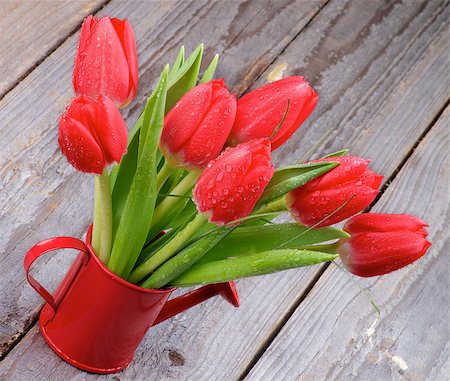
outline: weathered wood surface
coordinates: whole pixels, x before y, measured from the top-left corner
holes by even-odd
[[[21,1],[1,0],[0,5],[0,98],[28,73],[53,50],[78,28],[84,17],[100,8],[106,0],[54,1]]]
[[[301,380],[446,380],[450,380],[450,307],[448,251],[450,247],[450,191],[450,169],[447,164],[450,160],[450,107],[448,107],[435,126],[421,143],[376,205],[373,211],[393,213],[403,212],[423,217],[424,221],[430,221],[429,236],[433,246],[423,259],[399,271],[379,278],[359,280],[361,284],[368,288],[382,310],[379,318],[347,275],[332,265],[318,281],[304,302],[295,312],[248,376],[248,380],[294,379]]]
[[[23,256],[33,243],[48,237],[58,235],[81,236],[92,219],[92,177],[76,173],[61,155],[57,143],[57,121],[72,96],[71,73],[78,35],[73,35],[0,102],[1,116],[0,149],[0,199],[2,228],[0,261],[2,268],[9,269],[0,279],[0,352],[5,352],[33,323],[41,305],[41,300],[25,282],[22,265]],[[280,1],[276,8],[267,2],[211,2],[206,1],[180,2],[111,2],[100,12],[123,18],[128,17],[134,26],[140,63],[139,91],[135,101],[129,108],[127,121],[131,125],[165,62],[174,59],[181,44],[186,44],[188,52],[201,41],[207,41],[206,59],[211,59],[217,50],[229,59],[230,67],[221,73],[233,73],[235,67],[259,74],[252,61],[263,55],[269,63],[281,52],[285,44],[292,40],[301,28],[321,9],[321,1],[309,2],[305,5],[300,1]],[[71,257],[64,258],[56,257],[46,266],[39,266],[38,277],[54,288]],[[302,5],[303,13],[292,12]],[[262,43],[270,38],[271,44]],[[248,49],[253,43],[257,48]],[[259,70],[265,69],[259,64]]]
[[[128,120],[134,119],[143,97],[156,77],[162,58],[173,57],[177,46],[184,41],[190,47],[200,40],[205,40],[210,58],[216,47],[223,55],[219,71],[237,91],[244,91],[263,70],[258,85],[287,64],[284,75],[303,73],[321,95],[320,103],[312,118],[286,147],[277,153],[279,162],[290,162],[330,127],[335,127],[335,133],[325,149],[329,151],[347,146],[352,146],[352,152],[374,158],[374,168],[389,175],[393,173],[445,103],[448,96],[448,39],[446,33],[447,2],[386,3],[375,1],[366,3],[333,0],[320,10],[321,5],[302,1],[285,6],[255,2],[239,7],[233,2],[203,6],[197,1],[176,12],[173,3],[165,3],[167,13],[138,4],[126,7],[111,1],[104,12],[131,19],[136,30],[141,71],[140,91],[136,106],[131,108]],[[6,339],[30,326],[39,308],[39,300],[25,284],[21,272],[21,257],[32,243],[49,235],[60,234],[80,235],[89,222],[91,206],[90,193],[91,181],[70,171],[56,148],[55,120],[68,101],[70,85],[70,62],[76,40],[72,37],[30,75],[26,86],[43,86],[49,77],[56,91],[52,99],[42,96],[35,111],[23,118],[22,131],[3,135],[0,141],[7,142],[13,154],[11,142],[26,151],[12,156],[9,169],[23,167],[26,157],[34,157],[38,164],[28,171],[42,174],[41,181],[9,172],[13,188],[2,220],[24,204],[24,196],[32,206],[18,212],[22,220],[13,225],[17,215],[7,224],[9,237],[2,246],[6,248],[0,259],[10,270],[0,282],[3,291],[0,315],[11,314],[3,321],[2,332]],[[317,268],[287,272],[283,274],[238,282],[243,308],[235,310],[219,300],[211,301],[154,329],[145,339],[129,369],[117,376],[121,379],[238,379],[257,358],[299,301],[316,275]],[[0,364],[0,377],[11,379],[89,379],[98,377],[79,372],[61,361],[52,353],[34,327]],[[17,119],[23,112],[19,102],[25,91],[21,84],[6,97],[9,112]],[[179,31],[180,15],[189,20],[197,10],[201,10],[200,19],[213,18],[211,25],[199,22],[192,29]],[[42,278],[54,276],[55,270],[47,268],[40,273]],[[28,197],[24,184],[35,188],[37,194]],[[265,70],[292,39],[294,40],[277,60]],[[310,298],[309,314],[318,307]],[[296,36],[311,17],[315,17],[306,29]],[[28,126],[30,118],[38,119],[35,127]],[[50,199],[41,194],[55,188]],[[307,17],[297,9],[308,7]],[[60,259],[50,265],[62,268]],[[50,149],[53,155],[42,155]],[[155,34],[163,26],[164,33]],[[227,23],[223,21],[224,14],[228,15]]]

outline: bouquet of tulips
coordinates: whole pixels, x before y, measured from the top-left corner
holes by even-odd
[[[426,238],[425,222],[416,217],[403,214],[360,213],[371,204],[379,192],[383,177],[368,168],[369,160],[347,155],[347,149],[319,159],[275,169],[271,157],[273,151],[282,145],[314,110],[318,97],[312,87],[300,76],[288,77],[265,85],[238,98],[229,92],[223,79],[213,79],[218,60],[217,54],[199,77],[204,45],[198,46],[186,60],[183,46],[172,65],[165,67],[139,118],[129,134],[120,112],[135,97],[138,83],[138,63],[133,30],[129,22],[105,17],[99,19],[89,16],[83,23],[74,66],[73,83],[76,95],[59,121],[59,144],[63,153],[75,169],[95,175],[95,190],[92,247],[105,266],[122,278],[143,288],[156,289],[171,286],[181,287],[226,281],[331,261],[339,257],[350,272],[363,277],[383,274],[400,268],[423,256],[430,244]],[[288,210],[296,223],[273,223],[273,218]],[[350,218],[342,230],[329,226]]]

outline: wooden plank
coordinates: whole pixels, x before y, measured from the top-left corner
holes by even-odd
[[[397,272],[378,278],[358,280],[362,285],[368,288],[381,308],[381,315],[378,319],[374,311],[345,273],[332,265],[315,286],[306,300],[296,311],[248,376],[248,380],[311,380],[318,379],[341,380],[355,379],[362,380],[450,380],[450,327],[448,319],[450,315],[450,280],[447,254],[450,246],[450,195],[449,191],[450,170],[447,164],[450,159],[449,145],[450,141],[450,106],[445,112],[411,157],[374,208],[378,212],[396,213],[403,212],[423,217],[429,224],[431,248],[423,259]]]
[[[407,4],[378,2],[334,1],[327,5],[261,78],[261,82],[280,65],[289,62],[285,75],[306,72],[321,95],[318,111],[294,138],[294,142],[277,151],[278,162],[291,162],[300,152],[289,153],[297,143],[303,149],[331,126],[336,126],[336,137],[326,150],[341,148],[343,143],[352,147],[355,154],[388,158],[374,163],[376,169],[390,175],[445,102],[449,83],[445,75],[448,65],[448,41],[445,28],[448,2],[416,2]],[[273,332],[283,321],[283,314],[295,305],[297,300],[314,276],[316,269],[288,271],[278,275],[245,280],[238,283],[242,304],[241,309],[235,310],[219,300],[211,301],[152,330],[141,345],[131,366],[118,377],[125,379],[237,379]],[[0,375],[7,374],[11,379],[30,376],[34,369],[38,369],[42,378],[52,379],[77,377],[78,371],[58,360],[44,344],[34,328],[4,360],[0,369]],[[251,56],[239,58],[245,52],[235,52],[235,61],[247,62]],[[267,34],[276,31],[277,24],[268,24]],[[45,226],[55,226],[54,216],[45,221]],[[77,227],[65,224],[61,229],[76,231]],[[230,65],[222,69],[224,73],[233,72],[234,68]],[[72,210],[91,207],[82,205],[78,201]],[[242,32],[238,39],[245,41],[251,37]],[[74,200],[78,200],[75,192],[71,193],[66,189]],[[88,379],[96,376],[82,375]],[[25,363],[32,369],[27,371]],[[85,224],[90,220],[84,217]]]
[[[25,282],[22,267],[23,255],[33,243],[50,236],[61,235],[81,236],[90,223],[92,210],[92,177],[76,173],[61,155],[57,145],[57,121],[72,96],[71,83],[72,58],[78,36],[73,35],[0,102],[0,125],[13,127],[0,130],[0,159],[1,177],[0,189],[9,191],[0,193],[1,216],[2,226],[0,262],[2,267],[9,271],[0,278],[0,338],[1,352],[6,352],[33,323],[41,306],[41,300]],[[237,66],[243,71],[253,66],[253,61],[260,55],[272,60],[297,33],[321,7],[321,1],[310,2],[305,6],[301,0],[277,2],[276,6],[268,2],[210,2],[206,1],[178,2],[112,2],[99,13],[129,18],[134,26],[137,39],[141,74],[137,99],[127,111],[130,126],[165,62],[174,59],[181,44],[185,43],[188,51],[201,41],[207,41],[206,59],[211,59],[216,51],[223,52],[229,63]],[[40,266],[37,276],[54,289],[72,256],[54,257],[48,266]],[[233,72],[232,68],[222,66],[222,73]],[[303,4],[303,13],[292,12]],[[254,43],[257,48],[248,49]],[[260,44],[270,40],[269,44]]]
[[[87,15],[97,11],[107,0],[92,0],[70,1],[66,0],[50,1],[38,1],[2,0],[0,6],[0,98],[16,84],[52,51],[66,39],[75,29],[79,27],[82,21]]]

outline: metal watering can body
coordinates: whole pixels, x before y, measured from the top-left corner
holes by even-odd
[[[235,306],[239,306],[239,299],[233,282],[207,285],[171,300],[168,300],[174,288],[155,290],[145,289],[130,283],[111,272],[95,255],[90,244],[92,226],[87,235],[86,244],[76,238],[68,237],[57,237],[38,243],[25,256],[24,265],[29,283],[47,302],[41,312],[39,320],[42,334],[48,344],[61,358],[80,369],[96,373],[114,373],[126,368],[131,361],[136,350],[149,328],[216,295],[220,295]],[[72,248],[81,251],[78,255],[53,296],[35,280],[29,272],[31,265],[37,258],[50,251],[64,248]]]

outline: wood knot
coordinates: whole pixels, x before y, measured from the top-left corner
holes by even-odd
[[[176,366],[181,366],[185,364],[185,359],[183,355],[177,351],[175,350],[169,350],[168,356],[171,362],[171,365]]]

